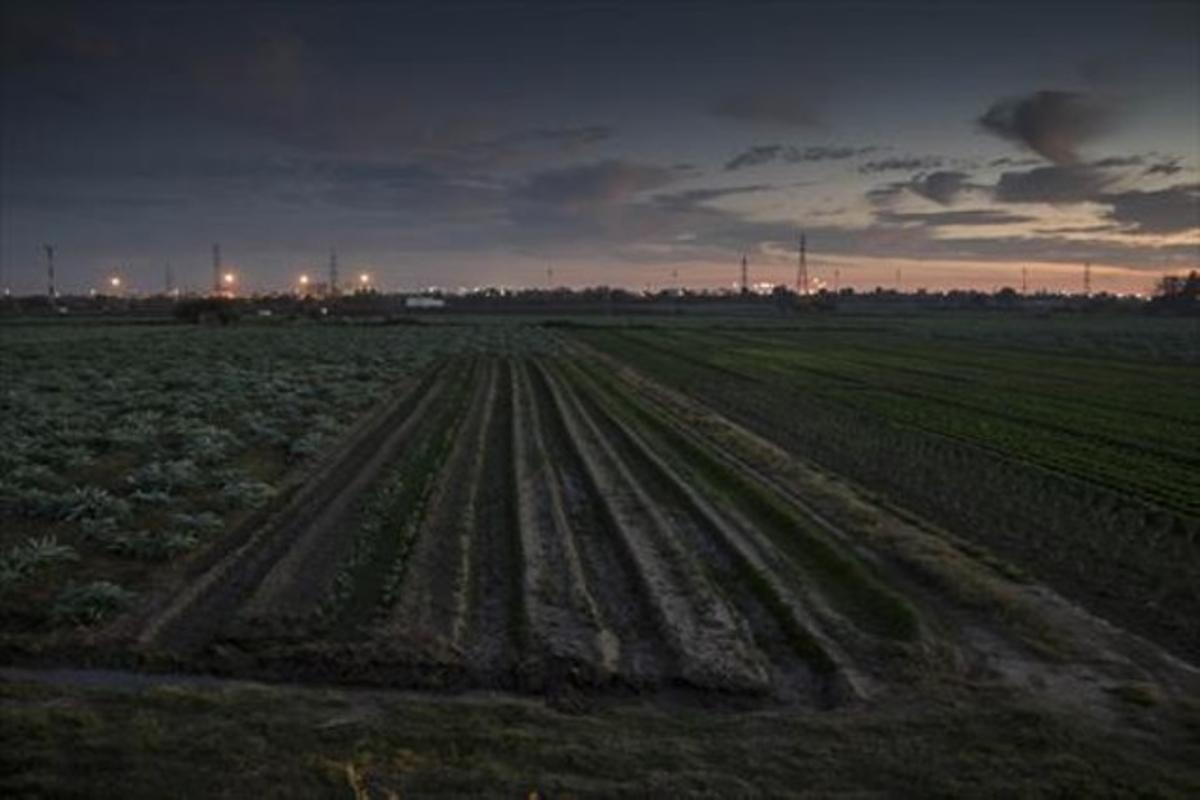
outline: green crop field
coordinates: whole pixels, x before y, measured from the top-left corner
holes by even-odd
[[[1107,788],[1180,796],[1200,788],[1199,675],[1187,662],[1200,656],[1200,365],[1191,321],[960,317],[680,321],[672,318],[502,321],[473,318],[407,325],[259,322],[225,327],[67,323],[0,327],[0,348],[0,648],[5,758],[19,767],[0,787],[13,794],[87,793],[59,769],[67,751],[85,753],[96,787],[117,787],[136,774],[143,796],[177,784],[211,788],[211,774],[240,769],[247,792],[370,797],[434,791],[611,795],[656,786],[661,794],[780,794],[819,770],[813,791],[872,791],[903,784],[952,795],[983,785],[1002,791],[1092,794]],[[255,756],[238,768],[223,741]],[[153,767],[155,752],[190,754]],[[257,734],[276,725],[291,731],[279,740]],[[175,731],[200,731],[189,745]]]
[[[1200,451],[1200,376],[1195,349],[1200,337],[1193,321],[1122,321],[1126,329],[1106,337],[1097,325],[1072,321],[987,323],[951,319],[938,324],[922,319],[788,328],[728,327],[581,328],[573,332],[585,342],[722,411],[767,438],[1003,555],[1039,578],[1186,656],[1200,655]]]

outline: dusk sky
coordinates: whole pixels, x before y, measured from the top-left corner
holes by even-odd
[[[385,290],[424,286],[545,285],[548,267],[560,285],[669,286],[676,270],[681,283],[708,289],[731,285],[744,250],[755,280],[792,284],[798,230],[806,231],[813,275],[862,288],[891,284],[901,268],[905,288],[1019,286],[1022,266],[1030,269],[1030,288],[1078,290],[1083,262],[1090,261],[1096,290],[1147,291],[1160,274],[1200,267],[1200,9],[1194,2],[883,3],[342,3],[27,3],[3,3],[0,127],[0,284],[22,293],[44,290],[41,244],[56,245],[60,290],[84,292],[118,269],[135,290],[160,291],[167,262],[181,287],[206,288],[213,241],[250,290],[287,289],[301,272],[320,273],[335,246],[345,274],[368,269]]]

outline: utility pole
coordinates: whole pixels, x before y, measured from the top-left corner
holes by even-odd
[[[902,292],[902,276],[901,269],[899,267],[895,271],[895,285],[897,293]]]
[[[336,250],[331,248],[329,267],[329,296],[335,296],[338,294],[338,266]]]
[[[742,294],[747,294],[749,291],[748,274],[748,262],[746,254],[743,253],[741,261],[741,290]]]
[[[48,297],[53,304],[57,296],[55,284],[54,251],[54,247],[48,243],[43,245],[46,257],[48,288]]]
[[[1083,277],[1083,292],[1085,297],[1090,297],[1091,293],[1091,269],[1090,262],[1085,262]]]
[[[170,263],[166,262],[164,274],[164,283],[165,293],[168,295],[172,295],[175,291],[173,270]]]
[[[554,272],[553,267],[547,267],[546,273],[547,275],[547,290],[549,291],[553,289]]]
[[[1028,271],[1027,267],[1022,267],[1021,289],[1021,293],[1023,296],[1028,294]]]
[[[796,287],[797,293],[807,296],[809,293],[809,282],[806,258],[806,235],[801,231],[799,238],[799,248]]]
[[[215,297],[221,295],[222,283],[221,285],[222,275],[221,252],[219,243],[214,243],[212,247],[213,275],[212,292]]]
[[[833,288],[834,294],[838,294],[840,291],[840,269],[835,267],[834,273],[834,277]]]

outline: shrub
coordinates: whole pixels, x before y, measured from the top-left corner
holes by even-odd
[[[29,577],[41,568],[56,564],[77,561],[79,557],[75,549],[67,545],[59,544],[54,536],[47,536],[40,538],[30,538],[24,544],[11,547],[7,554],[0,558],[0,594]]]
[[[276,493],[274,488],[265,482],[253,479],[242,479],[225,483],[221,488],[220,495],[222,503],[227,507],[232,509],[247,508],[256,508],[268,502]]]
[[[106,581],[97,581],[82,585],[69,585],[58,597],[52,610],[52,617],[57,624],[93,625],[126,607],[136,595],[114,583]]]

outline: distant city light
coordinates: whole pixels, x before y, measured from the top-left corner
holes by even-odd
[[[359,282],[365,285],[369,283],[370,277],[368,273],[362,273],[359,277]]]
[[[233,273],[225,273],[223,276],[223,282],[228,285],[235,283],[235,277]]]
[[[308,275],[302,274],[299,279],[300,285],[307,286],[310,280]]]
[[[119,288],[121,284],[121,280],[119,276],[114,276],[110,278],[110,285],[114,288]]]

